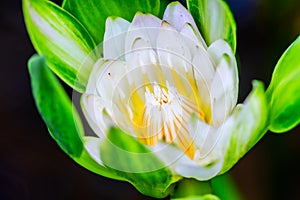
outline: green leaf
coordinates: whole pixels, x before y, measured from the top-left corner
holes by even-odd
[[[168,195],[172,187],[168,187],[172,184],[172,174],[170,170],[148,149],[143,145],[137,141],[137,140],[118,129],[112,127],[109,132],[106,139],[103,143],[100,148],[101,159],[104,164],[109,168],[113,169],[117,175],[124,177],[130,182],[142,193],[146,195],[158,198],[162,198]]]
[[[236,49],[236,26],[234,18],[232,13],[228,5],[222,0],[187,0],[188,9],[191,13],[205,40],[208,45],[219,39],[223,39],[229,43],[234,53],[235,53]]]
[[[50,133],[53,138],[63,150],[66,153],[80,165],[93,172],[106,177],[121,180],[125,180],[125,178],[118,176],[108,168],[102,166],[92,159],[83,147],[83,139],[82,139],[84,132],[80,118],[67,95],[57,79],[45,63],[45,58],[40,56],[34,55],[29,61],[28,66],[31,78],[32,88],[34,98],[38,109],[43,119],[47,126]]]
[[[299,124],[300,120],[300,68],[300,38],[299,36],[288,49],[284,53],[279,60],[277,64],[273,73],[271,82],[269,87],[267,91],[267,96],[270,103],[270,113],[271,123],[269,129],[274,132],[278,133],[282,133],[290,130]]]
[[[129,21],[132,20],[137,11],[158,15],[160,8],[160,0],[114,0],[110,1],[100,0],[64,0],[63,4],[63,8],[68,11],[76,17],[87,29],[91,34],[96,43],[98,44],[102,42],[105,30],[105,23],[108,16],[114,16],[121,17]]]
[[[269,113],[268,106],[264,90],[263,82],[255,81],[253,83],[253,88],[251,92],[245,101],[243,105],[238,105],[232,114],[222,126],[220,127],[221,131],[221,138],[219,142],[222,146],[221,152],[223,153],[224,161],[222,169],[220,173],[221,174],[227,171],[258,142],[261,138],[266,132],[268,128],[269,122]]]
[[[81,141],[81,137],[83,134],[83,129],[79,115],[73,107],[71,102],[68,96],[65,92],[63,88],[55,76],[47,66],[45,62],[45,58],[35,55],[29,60],[28,65],[30,75],[33,94],[34,98],[37,108],[48,128],[50,133],[53,138],[63,150],[68,154],[73,157],[79,157],[83,150],[83,142]]]
[[[93,64],[96,59],[96,55],[92,54],[90,56],[91,51],[95,48],[95,44],[86,30],[80,23],[80,22],[67,12],[55,4],[50,1],[40,0],[23,0],[23,11],[27,29],[32,42],[38,53],[46,57],[48,66],[63,80],[69,85],[78,91],[83,92],[87,83],[90,71],[91,71]]]

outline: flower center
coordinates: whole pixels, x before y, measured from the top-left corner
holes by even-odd
[[[193,114],[202,115],[198,107],[195,103],[186,97],[178,93],[175,87],[170,87],[168,83],[166,87],[161,86],[156,83],[154,83],[150,89],[146,86],[145,97],[145,102],[143,110],[141,117],[141,122],[143,129],[138,130],[140,133],[139,138],[142,143],[149,145],[155,145],[158,141],[162,140],[168,143],[173,143],[177,145],[181,149],[190,157],[193,158],[195,153],[195,146],[193,143],[193,139],[189,132],[188,127],[188,123]]]

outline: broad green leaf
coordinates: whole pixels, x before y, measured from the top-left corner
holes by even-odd
[[[234,18],[232,13],[228,5],[222,0],[187,0],[188,8],[194,18],[197,25],[207,44],[209,45],[215,41],[219,39],[223,39],[229,43],[234,53],[235,53],[236,49],[236,26]]]
[[[48,67],[45,62],[45,58],[35,55],[29,60],[28,65],[30,75],[33,94],[34,98],[37,108],[48,128],[50,133],[53,138],[64,151],[68,154],[73,157],[79,157],[83,150],[83,142],[81,141],[81,137],[83,134],[83,129],[80,118],[72,104],[68,96],[65,92],[63,88],[55,76]]]
[[[90,56],[91,51],[95,48],[95,44],[86,30],[80,23],[80,22],[67,12],[55,4],[50,1],[40,0],[23,0],[23,11],[27,29],[32,42],[37,52],[47,58],[47,64],[57,75],[69,85],[78,91],[83,92],[87,83],[89,74],[97,55],[91,54]]]
[[[238,106],[237,107],[232,114],[220,128],[221,133],[221,137],[219,143],[222,147],[221,152],[223,154],[224,160],[223,166],[220,175],[228,170],[243,156],[257,143],[266,132],[269,124],[269,112],[263,84],[258,81],[253,81],[253,88],[251,92],[243,104]]]
[[[114,0],[110,1],[102,0],[64,0],[63,4],[63,8],[68,11],[78,19],[87,29],[91,34],[97,44],[102,43],[105,30],[105,23],[108,16],[114,16],[121,17],[129,21],[132,20],[137,11],[158,15],[160,8],[160,0]]]
[[[172,182],[172,174],[170,170],[148,149],[143,145],[137,141],[137,140],[118,129],[114,128],[111,128],[107,136],[107,138],[103,143],[100,148],[101,159],[104,164],[109,168],[113,169],[117,175],[124,177],[130,182],[142,193],[146,195],[158,198],[162,198],[168,195],[171,188],[169,187]]]
[[[269,129],[274,132],[279,133],[285,132],[290,130],[299,124],[300,120],[300,55],[300,36],[294,42],[284,53],[281,57],[277,64],[273,73],[271,82],[269,87],[267,91],[267,96],[270,103],[270,116],[271,120]]]

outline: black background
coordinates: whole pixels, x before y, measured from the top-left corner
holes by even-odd
[[[0,199],[54,199],[58,200],[67,199],[151,199],[141,195],[129,184],[108,179],[94,174],[79,166],[63,153],[49,135],[44,124],[37,112],[31,95],[30,82],[27,70],[27,61],[31,55],[35,53],[29,39],[24,25],[20,0],[2,1],[0,8],[0,71],[1,79],[0,90],[1,94],[0,103],[0,131],[1,135],[0,144]],[[234,13],[237,22],[238,34],[238,46],[237,50],[240,62],[240,101],[243,101],[251,89],[251,80],[256,79],[263,80],[267,88],[274,67],[281,54],[300,33],[300,2],[296,0],[242,0],[230,0],[229,3]],[[300,156],[300,142],[299,127],[286,134],[277,135],[270,132],[230,171],[240,192],[245,200],[288,199],[299,199],[300,193],[300,174],[299,170]]]

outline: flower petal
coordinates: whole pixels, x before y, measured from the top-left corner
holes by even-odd
[[[208,48],[208,52],[211,58],[216,70],[215,76],[211,84],[210,89],[212,109],[213,120],[213,124],[220,125],[226,118],[236,104],[238,96],[238,72],[236,60],[232,51],[229,45],[223,40],[217,40]]]
[[[105,115],[105,112],[109,112],[109,113],[111,117],[111,109],[107,109],[110,105],[109,101],[106,101],[102,98],[96,95],[92,94],[83,94],[81,98],[81,104],[83,112],[89,124],[93,130],[96,135],[101,138],[103,138],[105,134],[113,123],[111,119],[110,119],[108,115]]]
[[[199,33],[198,29],[194,20],[192,16],[186,8],[178,2],[171,2],[167,7],[164,13],[163,20],[167,21],[169,23],[173,26],[174,26],[177,31],[181,31],[185,24],[188,23],[192,25],[195,30]]]
[[[180,31],[180,34],[186,38],[190,41],[193,41],[193,44],[197,44],[195,45],[200,46],[202,45],[204,48],[205,49],[207,49],[207,46],[204,40],[200,34],[199,36],[199,34],[191,24],[187,23],[186,23]]]
[[[237,101],[237,87],[236,72],[230,62],[231,62],[225,54],[216,69],[216,73],[210,87],[211,102],[212,108],[212,124],[218,126],[222,124],[227,117],[232,111]]]
[[[215,68],[219,62],[219,61],[223,56],[225,54],[229,55],[232,60],[236,60],[235,59],[234,55],[229,45],[225,40],[220,39],[218,40],[217,40],[210,45],[207,50],[211,58],[214,63]]]
[[[219,139],[219,133],[217,128],[210,125],[198,119],[192,119],[189,128],[189,132],[190,132],[193,139],[194,144],[198,147],[198,149],[195,154],[194,160],[198,163],[204,166],[209,165],[216,162],[216,160],[221,160],[217,157],[220,157],[220,152],[213,151],[217,149],[214,149]]]
[[[217,164],[207,165],[202,165],[192,160],[182,151],[173,145],[169,144],[162,143],[158,143],[154,146],[149,147],[152,151],[154,153],[165,163],[165,165],[169,167],[175,174],[188,178],[194,178],[200,180],[207,180],[217,175],[219,172],[222,166],[223,161],[215,162]]]
[[[82,97],[82,106],[85,111],[86,116],[90,121],[91,125],[93,129],[100,138],[103,133],[107,132],[107,128],[113,124],[117,124],[124,128],[128,122],[128,119],[125,114],[127,114],[127,109],[124,100],[128,100],[128,96],[131,90],[126,76],[127,70],[124,62],[116,60],[104,60],[100,59],[95,65],[88,84],[86,92]],[[108,115],[103,115],[105,111]],[[118,119],[117,121],[114,119]]]
[[[171,86],[175,86],[179,92],[179,93],[183,94],[192,92],[189,83],[187,79],[188,78],[187,74],[189,74],[191,77],[193,73],[191,62],[191,53],[187,45],[178,31],[175,30],[171,25],[166,22],[163,22],[158,36],[157,43],[157,49],[158,59],[164,76]]]
[[[136,39],[141,38],[145,40],[147,44],[145,47],[149,47],[156,48],[156,43],[158,31],[161,24],[161,20],[158,18],[150,14],[147,14],[137,13],[134,18],[128,30],[125,43],[125,51],[127,52],[131,52]]]
[[[97,61],[97,62],[94,66],[93,70],[91,74],[87,88],[86,93],[92,94],[96,94],[100,96],[105,99],[110,100],[112,99],[114,95],[118,94],[120,97],[124,98],[125,94],[124,91],[126,92],[128,89],[128,84],[124,76],[127,72],[126,70],[126,66],[125,62],[117,60],[105,60],[101,59]]]
[[[102,138],[87,136],[89,137],[84,137],[84,146],[86,150],[93,159],[94,160],[99,164],[102,166],[104,166],[103,162],[101,161],[100,154],[100,145],[103,143],[104,139]]]
[[[133,43],[132,46],[132,50],[131,52],[127,52],[126,57],[126,62],[129,70],[136,68],[142,68],[148,65],[157,65],[157,57],[156,52],[152,49],[150,45],[145,39],[141,38],[137,38]],[[145,73],[147,72],[145,71],[144,71]]]
[[[130,84],[134,84],[134,88],[138,88],[145,85],[155,83],[161,84],[165,84],[165,80],[161,73],[161,69],[159,65],[158,66],[158,61],[157,54],[155,50],[151,48],[145,39],[141,38],[137,38],[134,42],[132,46],[132,51],[126,55],[127,73],[126,75]],[[136,90],[139,94],[142,99],[144,98],[145,90]]]
[[[192,26],[189,24],[185,24],[184,28],[181,30],[180,34],[182,35],[185,42],[188,46],[190,51],[191,51],[193,71],[192,73],[196,84],[196,90],[200,97],[201,102],[200,106],[206,115],[207,120],[210,121],[210,111],[211,113],[210,105],[211,103],[209,89],[213,78],[215,73],[215,70],[208,53],[205,47],[201,43],[201,42],[195,33]]]
[[[103,43],[103,49],[104,59],[120,59],[123,55],[124,57],[125,47],[125,40],[126,34],[130,24],[129,22],[121,18],[117,17],[117,18],[113,17],[109,17],[106,21],[106,26]]]

